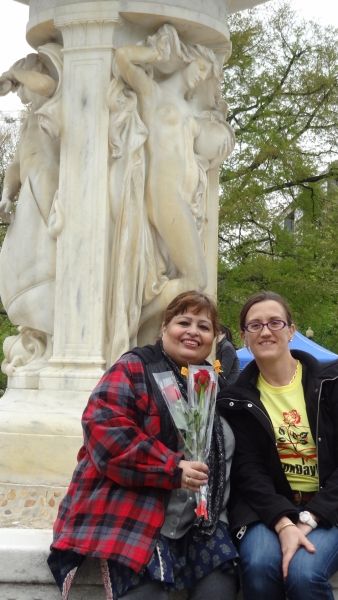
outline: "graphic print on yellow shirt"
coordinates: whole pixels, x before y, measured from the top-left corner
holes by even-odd
[[[277,387],[269,385],[260,374],[258,381],[258,388],[261,394],[261,399],[272,421],[279,455],[283,469],[292,489],[304,491],[315,491],[318,486],[317,451],[309,425],[305,405],[302,383],[302,370],[300,364],[295,379],[288,385]]]

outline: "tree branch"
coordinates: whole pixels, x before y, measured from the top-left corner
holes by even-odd
[[[333,176],[331,170],[324,173],[318,175],[307,177],[303,179],[285,182],[278,185],[268,187],[262,190],[262,194],[267,194],[289,188],[303,185],[307,183],[309,184],[328,179]]]

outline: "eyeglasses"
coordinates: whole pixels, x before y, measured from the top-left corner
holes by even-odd
[[[282,320],[278,319],[274,319],[270,321],[265,323],[264,323],[257,321],[256,321],[249,323],[243,327],[245,330],[251,333],[255,333],[260,332],[264,329],[265,325],[270,331],[277,331],[281,330],[287,326],[288,326],[288,323]]]

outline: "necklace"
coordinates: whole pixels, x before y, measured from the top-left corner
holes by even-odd
[[[295,380],[299,369],[299,360],[297,360],[297,362],[295,370],[290,380],[288,385],[292,384]]]

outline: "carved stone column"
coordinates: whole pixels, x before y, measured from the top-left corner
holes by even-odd
[[[90,2],[55,8],[54,25],[62,35],[63,45],[63,129],[60,162],[60,175],[57,212],[61,227],[57,245],[55,317],[53,355],[49,362],[50,366],[41,373],[39,389],[56,389],[91,390],[106,366],[105,351],[106,301],[108,246],[109,232],[111,225],[108,208],[108,144],[107,137],[109,113],[106,101],[106,94],[111,75],[112,45],[113,32],[118,16],[115,2],[108,8],[107,3]]]

